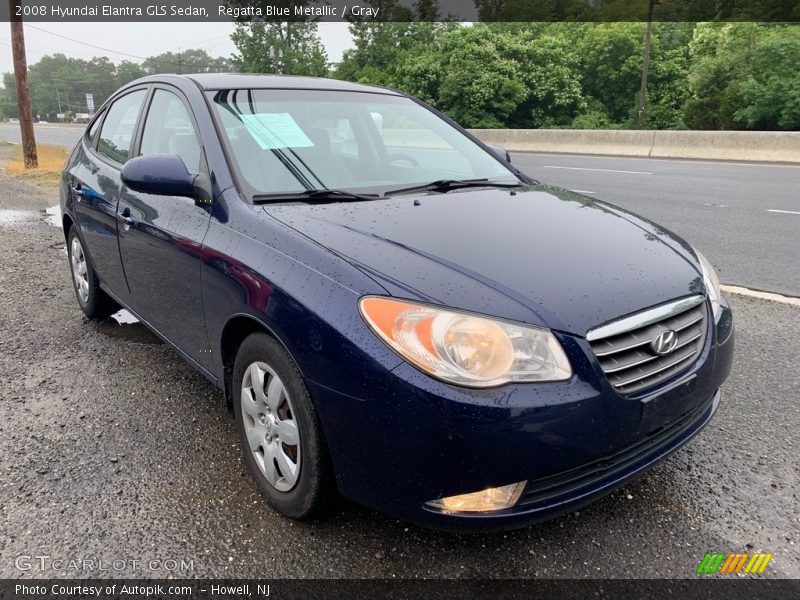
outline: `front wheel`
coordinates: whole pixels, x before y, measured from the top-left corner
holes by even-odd
[[[118,308],[115,302],[101,289],[90,259],[83,246],[82,239],[78,236],[75,226],[69,230],[67,249],[73,285],[80,308],[90,318],[95,318],[99,319],[106,318]]]
[[[237,354],[234,369],[233,403],[236,423],[246,463],[262,495],[280,512],[288,517],[301,519],[310,517],[319,512],[333,496],[333,479],[321,426],[309,394],[298,370],[286,351],[272,338],[260,332],[250,336],[243,342]]]

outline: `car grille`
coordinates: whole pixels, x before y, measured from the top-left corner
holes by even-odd
[[[699,355],[705,342],[707,327],[707,310],[704,296],[692,296],[621,319],[590,331],[587,337],[602,369],[615,389],[624,396],[643,391],[687,370]],[[670,352],[662,357],[651,350],[651,342],[663,332],[669,330],[677,332],[677,346]]]
[[[713,396],[686,412],[671,423],[651,432],[642,439],[597,460],[564,472],[529,481],[519,501],[518,506],[536,504],[551,501],[567,494],[580,492],[610,478],[622,476],[648,457],[664,452],[678,440],[687,435],[709,409],[714,400]]]

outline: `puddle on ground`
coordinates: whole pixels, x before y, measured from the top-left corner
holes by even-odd
[[[148,344],[160,344],[161,340],[140,323],[129,311],[122,309],[114,313],[110,318],[96,324],[98,332],[113,338]],[[36,221],[38,216],[35,212],[16,209],[0,209],[0,226],[31,222]],[[62,228],[60,205],[56,205],[39,212],[46,215],[45,222],[55,227]],[[66,246],[61,243],[51,246],[67,255]]]
[[[15,209],[0,209],[0,226],[5,225],[12,225],[27,222],[36,221],[36,214],[30,211]]]
[[[113,314],[109,319],[99,322],[96,326],[98,332],[112,338],[133,342],[147,344],[158,344],[162,343],[160,339],[151,332],[134,317],[129,311],[122,309]]]
[[[16,224],[33,222],[37,220],[38,216],[36,212],[28,210],[16,209],[0,209],[0,226],[7,225],[16,225]],[[48,224],[58,228],[62,228],[62,222],[60,206],[57,205],[41,210],[38,213],[45,216],[44,221]]]

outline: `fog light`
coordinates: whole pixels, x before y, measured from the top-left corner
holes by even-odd
[[[442,498],[427,502],[426,505],[448,513],[461,512],[488,512],[501,510],[513,507],[519,499],[527,482],[522,482],[494,488],[490,488],[477,492]]]

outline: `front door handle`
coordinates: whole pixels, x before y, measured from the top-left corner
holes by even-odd
[[[80,183],[75,183],[69,187],[71,187],[71,189],[72,193],[78,197],[83,197],[84,195],[84,191]]]
[[[133,223],[133,219],[130,215],[130,209],[126,206],[121,213],[118,213],[118,217],[120,221],[124,224],[126,231]]]

